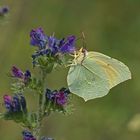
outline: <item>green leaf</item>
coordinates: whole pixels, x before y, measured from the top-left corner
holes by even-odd
[[[13,92],[14,93],[18,93],[23,92],[25,85],[24,83],[20,81],[16,81],[16,82],[11,84],[11,89]]]
[[[52,71],[55,63],[55,59],[53,57],[45,56],[42,56],[38,57],[36,61],[37,61],[38,65],[44,72],[49,73]]]
[[[37,125],[38,119],[37,121],[38,116],[37,118],[37,113],[28,113],[27,117],[26,115],[26,120],[25,125],[32,128],[35,128]]]
[[[79,53],[75,58],[69,70],[67,78],[68,86],[71,92],[81,97],[86,101],[92,99],[102,97],[106,95],[112,87],[113,87],[120,83],[129,79],[131,79],[131,73],[126,65],[121,62],[117,60],[100,53],[96,52],[82,52],[84,53],[79,52]]]
[[[7,120],[12,120],[18,123],[19,123],[23,122],[25,118],[25,114],[21,111],[19,112],[6,112],[4,115],[4,119]]]
[[[42,89],[42,84],[40,80],[34,77],[33,76],[30,80],[30,84],[29,82],[28,87],[29,89],[38,91],[40,93]]]
[[[7,112],[4,114],[1,115],[3,116],[0,115],[3,119],[8,120],[13,120],[14,122],[22,124],[22,126],[30,128],[35,128],[37,125],[38,120],[37,119],[37,113],[23,113],[22,111],[20,112]]]

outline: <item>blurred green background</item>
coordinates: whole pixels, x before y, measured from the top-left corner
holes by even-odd
[[[0,5],[9,5],[10,9],[10,14],[4,19],[0,21],[0,93],[1,99],[4,93],[10,93],[9,86],[10,88],[10,81],[6,74],[10,69],[13,64],[15,64],[24,70],[28,68],[32,69],[30,56],[34,49],[29,44],[29,33],[32,28],[42,27],[48,35],[55,31],[56,37],[62,37],[72,33],[78,36],[83,30],[86,36],[87,49],[100,52],[118,59],[127,64],[132,72],[133,79],[119,85],[111,90],[109,94],[102,98],[93,100],[85,103],[81,98],[73,96],[73,103],[75,107],[75,110],[73,114],[69,116],[65,116],[61,114],[54,114],[45,121],[42,130],[42,135],[54,137],[57,140],[140,140],[140,60],[140,0],[0,0]],[[0,120],[0,140],[21,140],[21,128],[16,124],[10,121],[7,122]],[[66,84],[66,71],[56,71],[48,77],[49,87],[58,88]],[[29,101],[30,105],[34,104],[35,97],[29,94],[30,99]]]

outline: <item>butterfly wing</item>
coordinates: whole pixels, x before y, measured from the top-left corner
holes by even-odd
[[[125,80],[131,79],[131,73],[129,69],[126,65],[119,61],[115,59],[105,55],[101,53],[95,52],[91,52],[93,51],[89,52],[88,53],[88,54],[85,59],[87,61],[91,60],[98,64],[103,69],[106,74],[106,77],[104,78],[107,78],[109,82],[110,88],[110,89],[115,86],[122,82],[127,81]],[[100,74],[99,72],[98,74]]]

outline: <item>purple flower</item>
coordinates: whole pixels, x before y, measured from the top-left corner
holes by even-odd
[[[70,92],[68,89],[64,88],[63,88],[58,91],[56,90],[52,91],[49,89],[46,90],[46,95],[47,99],[51,101],[56,103],[57,104],[62,106],[66,104],[68,99],[68,95]]]
[[[46,97],[50,100],[54,98],[54,95],[50,89],[46,89]]]
[[[11,112],[13,109],[12,101],[12,97],[8,95],[4,95],[3,99],[4,99],[5,108],[6,108],[8,112]]]
[[[31,39],[30,43],[32,46],[36,46],[39,47],[40,51],[42,49],[44,49],[46,48],[47,40],[47,36],[45,35],[43,30],[41,29],[43,28],[38,28],[36,29],[32,29],[30,33],[30,37]]]
[[[26,70],[24,74],[24,75],[26,78],[31,77],[31,72],[28,70]]]
[[[55,93],[56,99],[57,104],[62,105],[66,104],[68,99],[68,94],[70,94],[70,93],[69,89],[63,88],[61,88],[57,93],[56,95]]]
[[[21,78],[22,79],[24,75],[22,71],[20,69],[15,66],[13,66],[12,69],[12,76],[16,78]]]
[[[20,112],[21,110],[20,100],[18,96],[16,94],[15,96],[14,94],[12,103],[13,107],[13,112]]]
[[[22,112],[20,111],[26,112],[27,110],[26,105],[26,101],[23,95],[21,94],[15,94],[13,97],[8,95],[4,95],[3,99],[4,98],[5,109],[6,107],[7,111],[8,112],[12,113],[15,112]]]
[[[57,39],[56,37],[52,36],[45,35],[45,34],[42,29],[43,28],[36,28],[38,29],[34,29],[30,32],[31,44],[31,45],[40,47],[39,48],[39,50],[36,50],[34,54],[32,56],[32,61],[33,67],[38,66],[43,67],[45,66],[43,64],[45,63],[40,63],[41,61],[39,60],[43,60],[45,61],[44,57],[45,58],[47,59],[45,60],[50,62],[53,64],[56,62],[60,63],[59,64],[63,63],[62,60],[63,53],[64,54],[69,54],[74,53],[75,49],[75,47],[76,37],[73,35],[66,37],[67,38]],[[44,67],[47,67],[48,66],[49,68],[49,65],[48,65]]]
[[[30,81],[31,76],[31,72],[28,70],[26,70],[24,74],[24,83],[28,83],[29,79]]]
[[[66,40],[62,40],[60,43],[60,52],[65,53],[73,53],[75,50],[75,45],[76,37],[72,35],[73,36],[68,36]]]
[[[28,70],[25,71],[25,73],[20,70],[20,69],[15,66],[13,66],[12,69],[12,73],[11,74],[13,77],[21,79],[25,84],[27,84],[31,77],[31,72]]]
[[[23,140],[36,140],[36,139],[32,134],[30,131],[26,130],[25,129],[22,133],[23,137]]]
[[[2,11],[5,15],[7,12],[8,14],[9,8],[8,6],[4,6],[3,8],[2,6]]]
[[[55,96],[57,104],[62,105],[66,104],[67,100],[67,95],[66,97],[64,92],[58,92]]]
[[[3,16],[9,12],[9,7],[7,6],[3,6],[1,7],[0,8],[0,15]]]
[[[49,36],[48,39],[48,49],[50,49],[52,53],[53,54],[54,54],[58,53],[59,45],[60,41],[54,37],[53,36]]]

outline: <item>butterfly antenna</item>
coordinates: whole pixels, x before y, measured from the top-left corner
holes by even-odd
[[[86,45],[85,36],[84,32],[81,33],[82,35],[83,47],[85,49],[86,49]]]
[[[53,38],[55,36],[55,32],[53,32],[52,35]]]
[[[78,38],[76,38],[76,41],[81,40],[81,39],[84,40],[85,39],[85,36],[84,33],[82,31],[79,37]],[[83,37],[84,34],[84,37]],[[84,39],[83,39],[84,38]]]

